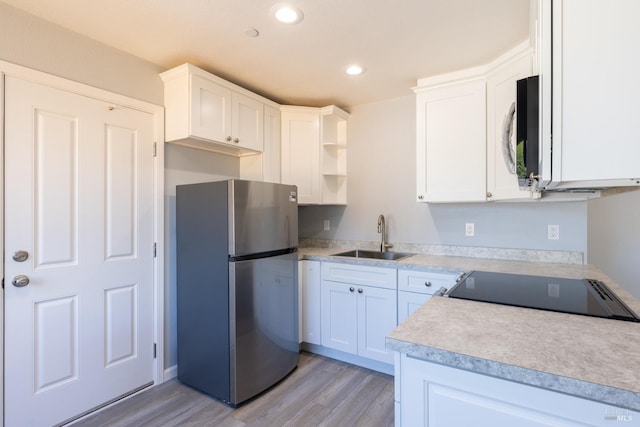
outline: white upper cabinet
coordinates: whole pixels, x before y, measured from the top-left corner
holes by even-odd
[[[335,106],[330,106],[321,108],[292,106],[281,106],[281,131],[282,135],[281,172],[282,183],[298,185],[298,199],[300,204],[319,204],[342,205],[347,204],[347,122],[349,114]]]
[[[605,2],[597,0],[542,0],[538,17],[541,21],[540,40],[542,99],[552,99],[552,111],[548,108],[543,111],[543,122],[550,119],[551,124],[542,130],[544,154],[550,164],[543,164],[542,185],[548,188],[574,188],[640,185],[640,146],[637,142],[640,131],[640,86],[636,81],[640,73],[640,53],[638,49],[640,30],[637,20],[640,15],[640,2],[636,0],[614,0]]]
[[[224,139],[228,142],[230,137],[232,142],[243,148],[257,152],[263,152],[264,130],[264,106],[262,102],[248,96],[238,93],[232,93],[231,100],[231,133]]]
[[[532,51],[526,50],[520,54],[511,58],[489,73],[487,77],[487,200],[503,200],[528,199],[532,197],[529,191],[520,189],[516,175],[515,164],[516,132],[517,126],[515,110],[516,96],[516,81],[532,75]]]
[[[516,99],[516,81],[531,74],[532,51],[525,42],[491,63],[483,66],[419,80],[418,85],[414,90],[416,94],[417,176],[417,202],[472,202],[532,198],[530,191],[520,191],[517,178],[505,159],[507,152],[515,154],[515,122],[511,135],[511,105]]]
[[[165,121],[167,141],[202,149],[240,156],[263,152],[264,136],[264,111],[265,105],[278,108],[278,105],[231,83],[189,64],[184,64],[161,74],[165,88],[165,104],[166,114]]]
[[[457,82],[417,91],[417,180],[418,202],[460,202],[485,200],[486,187],[485,180],[486,169],[485,162],[486,155],[485,140],[485,82],[482,78],[470,81]]]
[[[264,141],[263,152],[258,155],[252,155],[240,157],[239,161],[240,177],[242,179],[276,183],[281,183],[281,114],[279,109],[268,105],[264,105]]]
[[[319,152],[319,143],[320,139],[319,128],[320,116],[316,109],[308,107],[282,107],[281,108],[281,132],[282,136],[281,173],[282,183],[298,186],[298,204],[319,204],[321,199]]]

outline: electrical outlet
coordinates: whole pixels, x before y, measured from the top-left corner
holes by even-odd
[[[323,230],[325,231],[329,231],[330,229],[330,220],[328,219],[323,221]]]
[[[472,237],[473,237],[475,233],[474,230],[474,223],[466,223],[465,226],[465,236]]]
[[[548,225],[548,240],[559,240],[559,225]]]

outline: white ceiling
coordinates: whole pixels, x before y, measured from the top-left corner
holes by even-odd
[[[168,69],[186,62],[191,63],[280,103],[315,106],[334,104],[344,107],[409,95],[417,79],[486,63],[528,37],[529,0],[289,0],[304,12],[304,20],[295,26],[277,23],[268,12],[278,0],[0,0],[17,8]],[[344,73],[345,66],[356,62],[366,67],[367,72],[360,76],[349,76]],[[261,34],[255,38],[247,37],[242,31],[247,26],[256,28]]]

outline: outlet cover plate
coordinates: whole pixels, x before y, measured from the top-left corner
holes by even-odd
[[[474,224],[475,223],[466,223],[465,226],[465,236],[469,237],[473,237],[475,235]]]

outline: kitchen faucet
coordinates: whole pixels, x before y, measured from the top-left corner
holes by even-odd
[[[381,213],[378,218],[378,233],[381,233],[381,243],[380,250],[382,253],[386,252],[388,248],[392,248],[394,244],[387,243],[386,240],[386,228],[385,219],[384,217]]]

